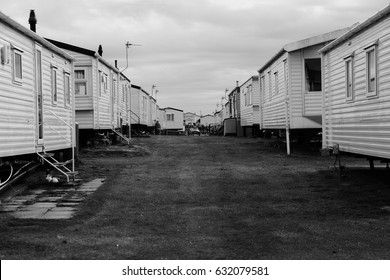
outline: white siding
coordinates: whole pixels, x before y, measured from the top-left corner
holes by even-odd
[[[165,129],[181,129],[183,126],[184,116],[183,111],[175,110],[170,108],[166,108],[165,111]],[[174,116],[174,121],[168,120],[167,116],[168,114],[173,114]]]
[[[34,79],[34,48],[33,41],[19,33],[14,31],[9,27],[0,22],[0,48],[11,43],[19,48],[23,51],[22,62],[23,60],[23,80],[22,85],[13,84],[12,64],[13,62],[12,53],[8,64],[0,64],[0,157],[25,154],[35,152],[36,126],[34,89],[35,88]]]
[[[73,71],[70,63],[57,55],[46,49],[43,49],[42,62],[43,81],[44,115],[44,142],[45,150],[49,151],[62,149],[71,147],[71,143],[72,131],[63,121],[69,124],[73,124],[73,106],[65,106],[64,83],[64,72],[70,73]],[[54,65],[57,67],[57,101],[54,105],[52,97],[52,83],[51,66]],[[71,78],[70,83],[70,90],[73,92],[73,81]],[[55,117],[51,112],[52,112],[62,119],[62,121]],[[73,100],[73,94],[72,95],[71,94]]]
[[[261,127],[263,129],[278,129],[286,127],[286,112],[285,103],[286,83],[284,82],[285,72],[284,62],[287,58],[287,53],[285,53],[274,62],[261,73],[260,72],[260,77],[265,76],[262,80],[263,84],[261,85],[263,89],[262,88],[261,103],[260,110],[262,110]],[[274,74],[277,72],[278,74],[278,83],[279,84],[275,85],[275,78]],[[276,85],[279,88],[276,94]]]
[[[31,37],[37,38],[37,35],[25,35],[29,33],[28,29],[22,33],[18,31],[4,22],[0,20],[0,47],[11,45],[22,51],[22,73],[23,77],[20,85],[13,82],[12,66],[13,60],[12,49],[9,63],[0,63],[0,157],[13,156],[34,153],[37,151],[37,132],[36,93],[35,74],[36,70],[35,61],[35,45],[36,41]],[[56,114],[66,122],[73,125],[74,123],[74,115],[73,106],[74,102],[72,73],[73,63],[70,59],[60,54],[60,50],[55,52],[48,48],[44,40],[41,37],[39,45],[43,44],[42,49],[42,75],[43,107],[43,144],[48,151],[60,149],[71,148],[72,135],[70,129],[64,124],[53,116],[52,112]],[[56,103],[53,103],[52,94],[52,78],[51,71],[53,66],[57,69],[57,87],[58,99]],[[71,97],[70,104],[65,104],[64,77],[65,72],[69,75],[70,81],[70,89]]]
[[[390,51],[390,36],[388,31],[390,27],[390,21],[388,17],[384,20],[371,26],[330,51],[324,54],[325,68],[324,79],[325,83],[324,104],[323,146],[328,147],[339,144],[342,151],[377,157],[390,158]],[[373,98],[366,96],[366,53],[365,48],[377,41],[378,83],[378,96]],[[354,101],[348,101],[346,97],[345,58],[353,53],[354,97]]]
[[[241,110],[240,108],[241,117],[240,115],[241,126],[252,126],[255,124],[259,124],[260,120],[259,110],[260,98],[260,91],[258,77],[251,77],[250,79],[240,86],[240,102]],[[251,94],[250,98],[248,98],[247,94]]]

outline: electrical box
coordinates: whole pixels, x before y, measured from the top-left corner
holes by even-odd
[[[8,64],[10,63],[11,55],[11,48],[9,43],[2,40],[0,40],[0,50],[1,64]]]

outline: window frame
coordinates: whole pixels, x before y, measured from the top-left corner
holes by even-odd
[[[64,105],[65,107],[69,107],[71,104],[71,80],[70,76],[71,76],[69,72],[64,71]]]
[[[279,78],[278,71],[276,71],[275,70],[274,75],[275,90],[274,94],[276,97],[279,93]]]
[[[268,71],[268,79],[269,87],[268,96],[269,100],[272,100],[272,84],[271,71]]]
[[[377,42],[365,48],[365,58],[366,74],[365,72],[366,78],[366,96],[370,98],[374,97],[378,97],[378,84],[379,86],[378,79],[378,61],[377,56],[378,58],[377,51]],[[373,59],[374,67],[373,65],[374,79],[375,79],[374,84],[374,90],[370,90],[371,79],[370,78],[371,74],[370,67],[370,54],[373,53]]]
[[[87,73],[88,73],[87,68],[75,68],[74,71],[74,82],[75,86],[74,93],[75,91],[75,96],[89,96],[88,84]],[[80,88],[77,86],[81,84],[84,84],[85,90],[85,94],[80,94],[78,89]],[[76,71],[83,71],[84,73],[84,77],[83,79],[77,78]]]
[[[174,114],[172,113],[167,113],[166,116],[167,120],[166,118],[167,122],[170,121],[174,122]]]
[[[58,101],[58,75],[57,75],[58,70],[57,66],[53,65],[51,65],[51,91],[52,103],[53,105],[57,105]]]
[[[322,76],[322,63],[321,58],[315,57],[306,57],[308,58],[304,58],[303,64],[304,70],[304,79],[305,93],[320,93],[323,91]],[[320,77],[319,81],[320,83],[320,90],[310,90],[310,83],[308,86],[308,73],[306,65],[307,65],[306,62],[310,60],[314,60],[319,61],[320,65]]]
[[[13,46],[12,47],[12,67],[13,83],[20,85],[24,84],[23,83],[23,54],[24,52],[20,49]],[[18,68],[16,63],[16,58],[17,54],[20,58],[20,66]],[[17,69],[19,68],[20,70],[20,77],[16,74],[19,74],[19,70],[17,73]]]
[[[355,93],[354,95],[355,87],[355,82],[354,63],[354,53],[349,56],[344,58],[345,74],[345,84],[346,96],[345,94],[346,101],[350,102],[355,100]]]

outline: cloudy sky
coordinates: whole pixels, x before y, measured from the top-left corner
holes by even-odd
[[[126,67],[126,42],[142,45],[129,48],[129,68],[124,72],[135,84],[140,86],[150,93],[153,85],[158,89],[157,102],[160,107],[172,107],[204,115],[214,112],[224,95],[226,89],[233,90],[237,80],[241,84],[254,75],[261,66],[285,44],[352,25],[357,22],[362,22],[388,5],[388,0],[210,0],[42,0],[1,0],[1,11],[28,28],[28,17],[30,9],[34,9],[38,20],[37,31],[39,35],[96,51],[100,43],[103,47],[103,57],[113,64],[117,59],[121,70]]]

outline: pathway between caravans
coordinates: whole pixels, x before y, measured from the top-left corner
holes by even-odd
[[[104,183],[104,179],[99,178],[83,184],[80,186],[42,186],[28,191],[28,194],[17,195],[7,201],[3,202],[0,206],[0,212],[6,212],[16,218],[23,219],[70,219],[75,214],[80,203],[84,201],[86,197],[93,193]]]

